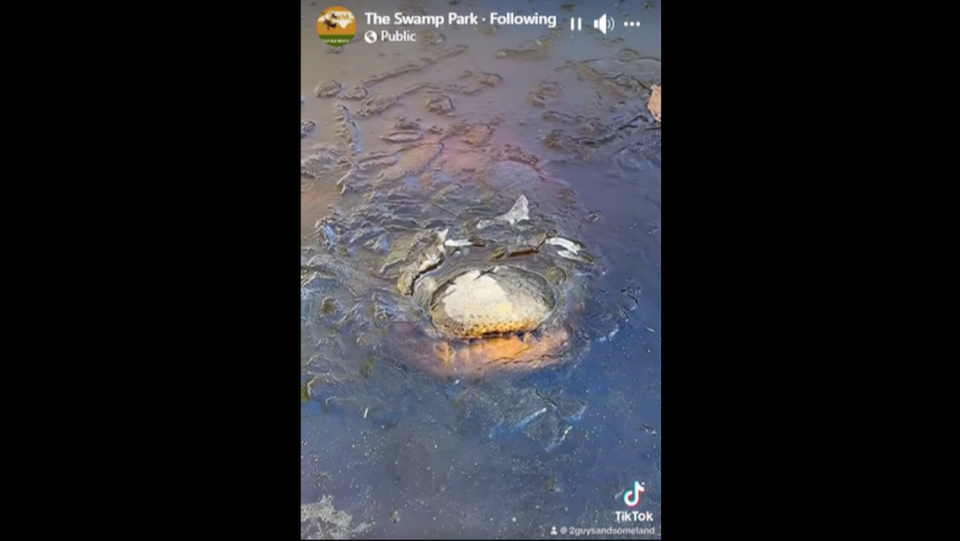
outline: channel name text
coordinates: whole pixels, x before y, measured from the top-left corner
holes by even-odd
[[[365,12],[367,25],[395,25],[433,26],[438,29],[445,24],[454,25],[476,25],[480,23],[489,21],[494,24],[505,25],[531,25],[546,26],[552,28],[556,27],[556,16],[544,16],[537,13],[530,15],[517,15],[513,13],[500,14],[496,12],[491,13],[489,19],[485,17],[479,17],[472,12],[466,15],[450,12],[446,17],[438,15],[405,15],[399,12],[394,14],[392,18],[388,15],[381,15],[375,12]]]

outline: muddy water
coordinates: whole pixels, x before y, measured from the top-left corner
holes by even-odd
[[[340,51],[324,45],[316,35],[316,18],[329,5],[307,0],[301,5],[301,245],[323,256],[325,270],[302,289],[302,375],[301,488],[303,537],[352,538],[551,537],[551,528],[651,526],[616,522],[615,510],[627,510],[621,495],[638,480],[647,486],[639,510],[652,512],[660,535],[660,270],[661,196],[659,127],[646,110],[650,84],[660,84],[660,2],[588,2],[354,1],[345,6],[358,17],[358,36]],[[596,262],[588,269],[568,268],[590,291],[577,316],[578,353],[554,368],[487,381],[444,379],[412,369],[388,349],[390,321],[406,317],[408,300],[376,272],[386,256],[406,236],[432,228],[446,228],[455,236],[465,218],[493,218],[509,209],[520,193],[529,199],[531,211],[588,248]],[[416,32],[418,43],[365,43],[365,12],[441,15],[454,11],[482,15],[509,12],[558,16],[556,30],[543,26],[375,27]],[[483,175],[484,163],[506,159],[529,166],[536,174]],[[590,28],[605,12],[616,24],[606,35]],[[569,16],[583,19],[582,31],[570,31]],[[639,27],[624,27],[624,21],[640,21]]]

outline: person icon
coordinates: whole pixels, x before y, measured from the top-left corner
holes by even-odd
[[[551,530],[551,535],[557,535],[557,529],[554,525]]]

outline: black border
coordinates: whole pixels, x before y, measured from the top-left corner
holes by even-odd
[[[830,428],[840,409],[823,390],[843,369],[834,369],[833,340],[840,340],[831,306],[836,306],[833,260],[844,250],[830,232],[843,221],[826,213],[827,205],[849,193],[850,186],[834,167],[843,160],[831,150],[856,144],[851,132],[843,132],[846,90],[836,76],[855,65],[837,66],[834,61],[841,9],[820,10],[811,5],[668,2],[663,25],[668,68],[664,85],[667,89],[666,188],[668,203],[665,265],[669,292],[664,308],[677,333],[666,349],[665,417],[668,500],[668,535],[679,538],[766,537],[775,532],[823,531],[836,504],[857,492],[846,486],[834,443],[847,436],[842,428]]]
[[[196,5],[175,14],[154,6],[138,17],[163,18],[167,25],[162,45],[128,43],[132,60],[142,48],[151,49],[151,60],[140,63],[134,90],[145,102],[130,111],[142,111],[135,133],[119,134],[138,167],[128,171],[137,194],[128,202],[133,223],[125,224],[142,251],[133,266],[151,275],[132,281],[129,301],[137,306],[118,323],[137,330],[123,369],[137,390],[130,417],[140,416],[123,447],[131,457],[122,480],[133,492],[125,502],[111,496],[109,520],[129,525],[126,531],[219,537],[297,538],[299,426],[294,389],[300,379],[296,363],[298,336],[298,296],[293,276],[298,258],[295,230],[299,227],[297,178],[299,152],[297,94],[300,84],[298,6],[212,4]]]

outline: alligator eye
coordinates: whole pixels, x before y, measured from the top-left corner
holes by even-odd
[[[488,260],[492,261],[500,259],[504,257],[507,253],[507,249],[501,246],[494,249],[493,253],[489,256]]]

